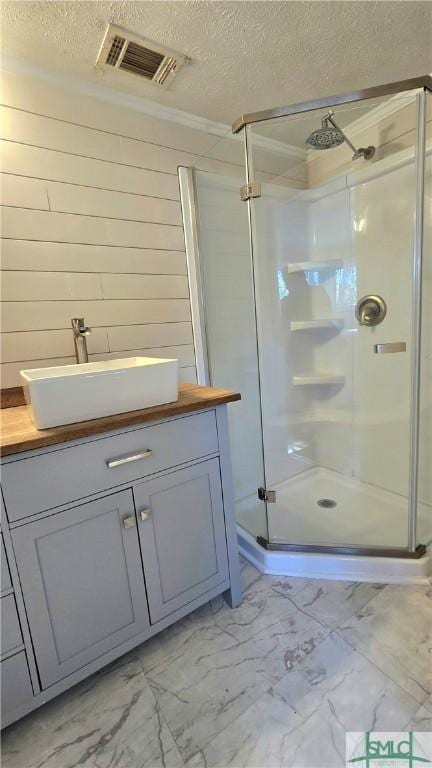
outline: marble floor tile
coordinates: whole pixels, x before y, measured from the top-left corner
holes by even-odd
[[[311,583],[311,579],[304,577],[297,577],[261,574],[253,565],[243,558],[241,558],[241,571],[243,586],[245,592],[259,580],[266,584],[273,590],[292,597]]]
[[[146,674],[157,668],[167,660],[172,663],[177,659],[181,660],[190,646],[206,648],[212,642],[212,638],[218,635],[216,629],[210,602],[176,622],[138,647],[134,651],[139,657]]]
[[[189,631],[188,642],[172,643],[171,639],[164,643],[160,651],[152,652],[149,659],[144,651],[141,656],[148,680],[183,757],[187,759],[236,718],[270,687],[271,680],[264,666],[262,650],[251,639],[240,642],[213,623],[200,624],[196,631]],[[159,658],[159,664],[154,663]]]
[[[265,576],[251,582],[245,590],[242,603],[237,609],[231,610],[225,603],[212,604],[213,616],[215,623],[239,642],[253,640],[262,655],[262,667],[271,678],[273,683],[280,679],[283,675],[316,647],[329,632],[328,627],[296,604],[301,591],[292,598],[291,591],[281,592],[275,585],[272,577]]]
[[[406,730],[421,731],[425,731],[430,732],[432,738],[432,694],[423,703],[418,709],[411,721],[407,726]]]
[[[128,654],[113,665],[75,687],[4,731],[2,735],[2,768],[73,768],[77,765],[92,768],[181,768],[184,764],[169,729],[164,720],[157,702],[145,678],[140,661],[132,654]]]
[[[345,732],[353,730],[404,730],[405,726],[414,716],[419,703],[380,671],[368,660],[333,632],[311,654],[306,657],[276,685],[206,746],[189,759],[187,768],[283,768],[334,768],[345,765]]]
[[[181,658],[187,645],[191,643],[207,645],[210,641],[215,632],[215,615],[221,612],[230,615],[238,609],[231,609],[227,604],[225,598],[221,595],[210,602],[205,604],[190,614],[181,619],[145,643],[136,650],[140,657],[146,674],[159,665],[169,656],[172,662],[176,657]],[[245,559],[241,557],[241,570],[244,594],[265,577]]]
[[[420,731],[424,731],[432,733],[432,707],[423,705],[421,705],[413,717],[408,724],[405,730]]]
[[[380,591],[386,587],[381,584],[312,579],[299,577],[269,576],[260,576],[253,578],[253,573],[257,574],[256,569],[246,561],[242,561],[246,564],[243,572],[248,575],[245,581],[245,591],[261,578],[272,592],[278,592],[293,600],[298,607],[306,610],[312,616],[331,628],[335,628],[352,616],[355,612],[364,606]],[[250,568],[252,573],[247,573]]]
[[[422,704],[432,691],[432,587],[423,586],[391,586],[387,587],[342,625],[338,632],[354,647],[358,649],[399,685],[409,692]]]
[[[385,585],[354,582],[347,582],[331,580],[317,580],[313,579],[301,590],[293,596],[295,603],[311,615],[331,628],[336,628],[361,609],[383,589]]]
[[[290,597],[273,588],[273,577],[264,576],[243,560],[242,571],[244,594],[242,605],[235,609],[230,609],[223,599],[217,599],[179,622],[142,646],[139,653],[145,673],[185,759],[209,741],[255,701],[301,659],[313,650],[328,632],[327,628],[297,607]]]
[[[431,590],[421,587],[386,587],[285,577],[264,576],[246,561],[241,562],[244,602],[232,611],[221,598],[206,604],[107,668],[4,731],[2,768],[185,768],[227,768],[337,768],[344,765],[345,730],[432,730],[431,656],[428,638],[431,623],[430,602]]]
[[[267,578],[248,561],[244,558],[240,556],[240,567],[242,584],[243,592],[246,593],[253,584],[260,580]]]
[[[285,595],[275,589],[273,585],[263,579],[258,579],[244,593],[242,603],[238,608],[231,610],[226,604],[218,603],[217,608],[213,607],[213,616],[215,623],[240,641],[247,639],[254,639],[261,635],[264,630],[269,637],[273,626],[285,621],[289,622],[295,615],[300,613],[308,619],[312,618],[308,611],[301,612],[291,595]]]
[[[310,588],[311,585],[319,586],[322,583],[328,583],[326,582],[321,582],[321,580],[317,580],[304,577],[276,576],[271,576],[273,589],[289,597],[293,598],[306,588]]]

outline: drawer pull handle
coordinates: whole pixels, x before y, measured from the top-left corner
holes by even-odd
[[[140,512],[140,516],[142,521],[145,521],[151,518],[152,516],[152,514],[151,509],[147,508],[148,509],[145,509]]]
[[[122,518],[123,527],[127,529],[131,528],[136,526],[136,520],[135,515],[127,515]]]
[[[109,460],[106,463],[109,468],[114,468],[133,462],[146,458],[152,455],[152,450],[146,449],[138,453],[125,456]]]

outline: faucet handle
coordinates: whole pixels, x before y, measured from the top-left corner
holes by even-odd
[[[75,336],[88,336],[91,332],[91,328],[85,325],[85,321],[84,318],[72,318],[71,323]]]

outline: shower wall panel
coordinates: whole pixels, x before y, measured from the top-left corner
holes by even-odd
[[[379,294],[387,303],[387,314],[383,323],[374,327],[358,327],[357,340],[354,351],[354,371],[355,391],[354,406],[356,475],[360,480],[404,496],[408,496],[411,380],[412,285],[413,220],[415,196],[415,164],[411,162],[398,169],[351,188],[352,232],[353,253],[357,266],[357,293],[359,297],[368,294]],[[408,351],[394,354],[379,355],[374,353],[374,344],[398,342],[406,342]]]
[[[311,372],[340,376],[341,382],[330,387],[315,388],[311,391],[308,405],[313,431],[313,446],[317,464],[351,476],[354,467],[352,426],[353,380],[353,356],[354,310],[356,299],[356,266],[351,252],[349,191],[346,187],[346,178],[328,184],[316,191],[308,191],[308,256],[312,263],[325,263],[328,267],[306,272],[312,304],[312,318],[335,321],[333,326],[303,333],[303,344],[310,347],[312,359]]]

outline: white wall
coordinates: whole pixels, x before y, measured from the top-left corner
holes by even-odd
[[[231,176],[239,188],[245,177],[243,137],[233,137],[229,127],[156,106],[104,87],[92,86],[91,95],[83,82],[41,70],[33,73],[13,64],[11,71],[2,73],[1,141],[2,265],[2,387],[18,386],[20,368],[74,362],[70,318],[83,315],[93,331],[88,341],[90,360],[139,354],[179,357],[182,379],[196,381],[196,376],[177,170],[180,164]],[[299,164],[281,144],[261,138],[255,147],[257,179],[265,181],[273,176],[283,156],[290,172],[297,179]]]
[[[196,379],[177,167],[194,163],[218,140],[215,136],[58,88],[41,80],[4,73],[1,114],[2,290],[2,388],[19,385],[19,369],[74,362],[70,318],[83,315],[93,330],[87,342],[91,360],[139,354],[179,357],[183,380]]]

